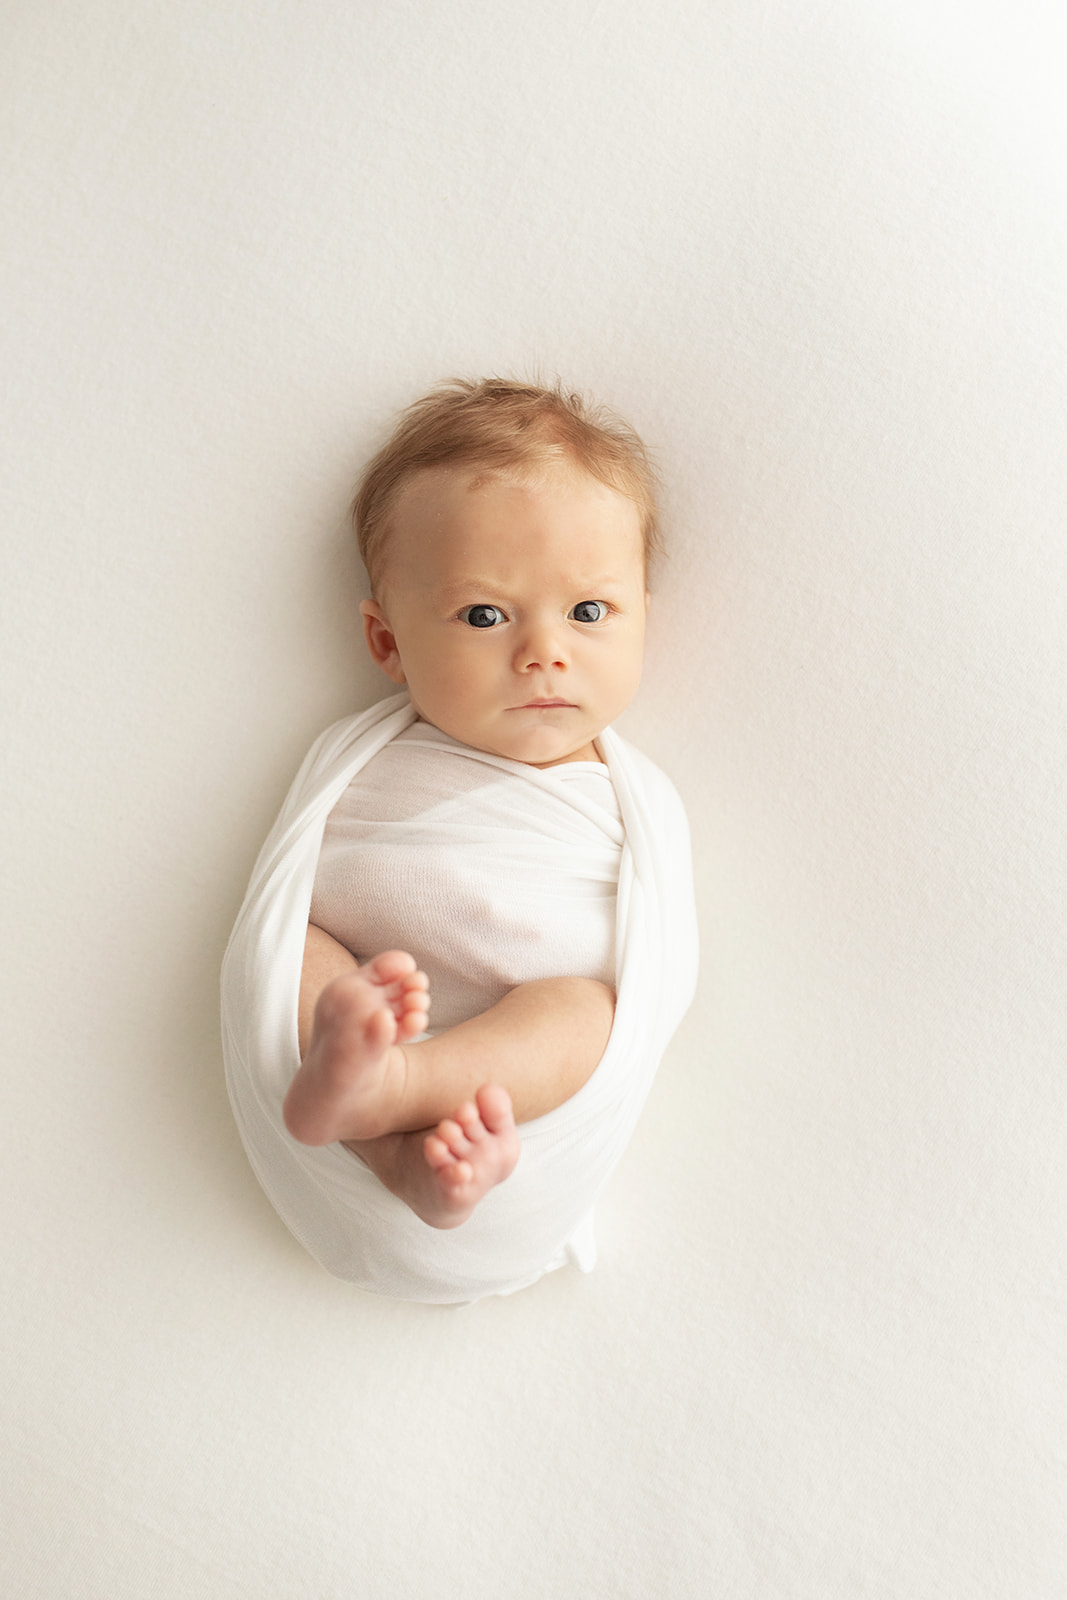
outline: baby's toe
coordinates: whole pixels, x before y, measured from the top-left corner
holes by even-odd
[[[449,1118],[443,1120],[438,1126],[436,1130],[437,1137],[441,1140],[453,1158],[461,1159],[469,1152],[470,1142],[462,1125],[456,1120]]]
[[[504,1088],[496,1084],[488,1084],[481,1087],[476,1095],[478,1112],[481,1121],[490,1134],[499,1135],[510,1131],[514,1126],[514,1115],[510,1096]]]
[[[431,1167],[438,1168],[450,1162],[454,1159],[445,1141],[434,1132],[426,1136],[423,1143],[424,1156]]]
[[[399,1042],[406,1043],[416,1039],[421,1034],[425,1032],[429,1016],[424,1012],[404,1012],[397,1020],[397,1035]]]
[[[473,1103],[465,1103],[455,1112],[455,1120],[460,1126],[467,1140],[473,1143],[481,1142],[486,1136],[487,1131],[477,1106]]]
[[[388,985],[403,981],[416,970],[416,963],[413,956],[406,952],[398,950],[392,950],[381,953],[375,957],[361,969],[375,982],[382,985]]]

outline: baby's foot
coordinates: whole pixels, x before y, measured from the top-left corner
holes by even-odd
[[[423,1219],[435,1226],[449,1228],[464,1222],[489,1190],[509,1177],[517,1162],[521,1148],[509,1094],[499,1085],[486,1084],[477,1091],[474,1103],[466,1103],[424,1138],[423,1153],[427,1169],[429,1205],[416,1207]]]
[[[294,1138],[308,1145],[322,1145],[337,1141],[373,1139],[392,1130],[392,1118],[400,1105],[406,1080],[406,1060],[399,1044],[409,1041],[426,1028],[429,1003],[427,979],[407,952],[389,951],[325,986],[316,1006],[311,1040],[305,1058],[289,1089],[283,1109],[286,1126]]]

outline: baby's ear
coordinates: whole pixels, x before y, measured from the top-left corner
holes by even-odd
[[[373,660],[396,684],[404,684],[406,680],[395,638],[384,609],[375,600],[363,600],[360,605],[366,642]]]

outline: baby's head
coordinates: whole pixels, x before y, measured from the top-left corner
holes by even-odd
[[[629,703],[640,679],[649,560],[658,548],[653,472],[641,441],[624,423],[559,390],[491,380],[445,384],[405,411],[391,439],[364,472],[353,513],[374,597],[361,606],[370,653],[396,683],[407,683],[415,708],[425,719],[476,748],[538,766],[598,757],[592,741]]]

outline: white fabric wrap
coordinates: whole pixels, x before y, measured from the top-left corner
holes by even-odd
[[[436,1230],[421,1221],[343,1146],[309,1147],[295,1142],[283,1127],[281,1104],[299,1063],[297,1008],[306,927],[326,820],[353,778],[372,757],[417,719],[406,692],[326,729],[304,761],[258,859],[225,955],[222,974],[222,1028],[228,1092],[252,1168],[282,1219],[305,1248],[329,1271],[375,1293],[432,1303],[466,1302],[519,1289],[571,1259],[587,1271],[594,1263],[592,1204],[628,1143],[664,1049],[692,998],[696,978],[697,938],[687,822],[677,793],[658,768],[609,728],[598,741],[617,796],[624,830],[616,899],[615,975],[617,1003],[613,1030],[601,1061],[583,1088],[562,1106],[521,1128],[523,1152],[513,1176],[488,1194],[467,1222],[454,1230]]]

